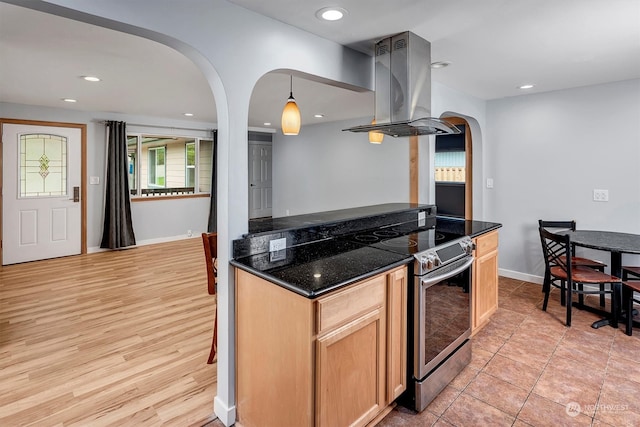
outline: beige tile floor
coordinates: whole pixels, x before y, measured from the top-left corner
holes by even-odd
[[[546,313],[541,310],[543,297],[540,285],[501,277],[499,291],[499,308],[489,323],[472,338],[473,354],[471,364],[457,376],[424,411],[418,414],[398,406],[378,425],[386,427],[417,426],[640,426],[640,330],[635,328],[633,337],[626,336],[622,325],[617,329],[608,326],[597,329],[591,328],[591,323],[600,317],[594,313],[573,309],[572,327],[564,327],[566,309],[560,305],[558,291],[552,292]]]

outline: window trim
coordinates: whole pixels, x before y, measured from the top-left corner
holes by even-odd
[[[189,188],[192,190],[186,194],[185,190],[187,187],[176,188],[177,191],[173,191],[165,194],[154,194],[142,188],[130,188],[131,202],[165,199],[211,197],[211,191],[199,191],[201,178],[200,168],[201,152],[200,154],[201,141],[206,141],[210,144],[213,144],[215,140],[210,131],[189,129],[177,132],[170,132],[163,128],[151,127],[137,125],[130,127],[127,133],[127,138],[136,138],[136,154],[138,159],[143,155],[142,148],[144,138],[153,137],[158,138],[177,139],[182,138],[193,141],[184,144],[195,144],[195,185]],[[169,188],[166,185],[168,161],[168,148],[165,144],[165,187],[159,187],[148,184],[147,190]],[[141,184],[142,172],[142,165],[139,160],[134,172],[134,181]],[[212,163],[216,161],[213,158],[214,150],[212,149],[210,154]],[[186,174],[186,151],[185,153],[185,176]],[[147,175],[146,182],[149,181]]]

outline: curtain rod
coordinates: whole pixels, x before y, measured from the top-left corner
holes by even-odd
[[[207,129],[199,128],[192,128],[175,126],[159,125],[142,124],[134,123],[130,123],[125,121],[126,124],[130,126],[136,126],[154,128],[172,129],[179,130],[202,131],[210,131],[217,130],[217,128],[205,128]],[[109,121],[114,121],[112,120],[108,120],[95,120],[93,121],[101,124],[105,124]],[[122,120],[114,120],[117,121],[124,121]]]

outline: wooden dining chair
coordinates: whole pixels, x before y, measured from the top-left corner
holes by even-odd
[[[628,280],[630,275],[631,276],[635,278],[640,278],[640,267],[636,266],[623,266],[622,268],[623,280]]]
[[[625,333],[630,336],[632,335],[634,311],[633,305],[636,303],[640,304],[640,296],[634,298],[634,295],[636,292],[640,294],[640,281],[636,280],[627,280],[623,282],[623,300],[622,304],[626,312],[626,318]]]
[[[592,268],[581,266],[575,266],[566,261],[571,259],[572,253],[570,237],[566,235],[555,234],[539,226],[539,231],[546,268],[549,270],[550,280],[543,286],[545,295],[542,309],[546,312],[551,286],[561,287],[554,282],[559,281],[567,285],[561,290],[566,293],[566,325],[571,327],[572,294],[590,294],[611,295],[611,325],[616,329],[618,322],[618,303],[620,296],[620,289],[621,279]],[[598,290],[585,290],[583,284],[592,285],[601,285]]]
[[[634,303],[640,304],[640,296],[635,296],[635,292],[640,293],[640,281],[635,279],[640,279],[640,267],[636,266],[622,266],[623,294],[623,299],[622,306],[626,313],[626,322],[625,333],[630,336],[632,335],[634,306]],[[634,280],[629,280],[631,275]]]
[[[210,295],[217,295],[217,233],[213,233],[202,233],[202,236],[207,274],[207,288]],[[207,363],[212,365],[217,353],[217,302],[216,300],[214,316],[214,328],[211,349]]]
[[[572,245],[571,250],[571,254],[572,266],[577,266],[593,268],[599,271],[604,272],[606,264],[599,261],[577,256],[575,254],[575,245]],[[560,230],[568,230],[575,231],[577,226],[576,220],[551,221],[545,220],[539,220],[539,227],[549,230],[549,229]],[[563,292],[561,292],[561,304],[565,306],[565,299],[564,284],[561,283],[560,287]],[[552,279],[548,269],[545,269],[544,283],[545,283]],[[603,292],[600,296],[600,306],[605,307],[605,297]],[[579,300],[579,304],[584,305],[584,295],[580,293]],[[601,291],[604,291],[604,285],[601,285]],[[543,285],[543,293],[544,291],[544,284]]]

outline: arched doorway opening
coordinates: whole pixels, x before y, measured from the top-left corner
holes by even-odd
[[[473,145],[471,129],[468,121],[462,117],[453,116],[445,118],[461,130],[461,134],[451,135],[436,135],[435,154],[435,203],[438,208],[438,214],[465,219],[473,219]]]

